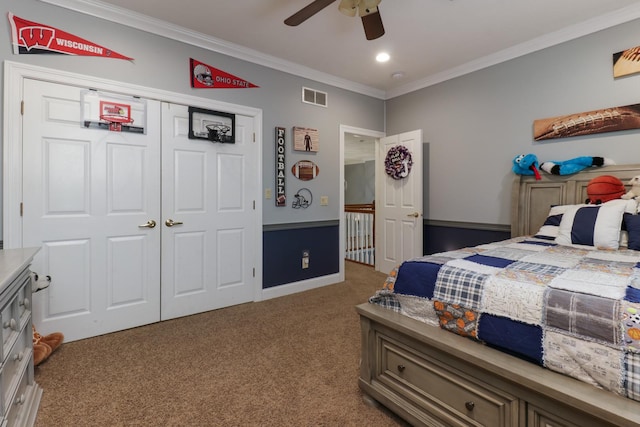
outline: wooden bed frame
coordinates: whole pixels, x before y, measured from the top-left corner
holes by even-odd
[[[373,304],[365,303],[356,307],[360,316],[362,339],[359,386],[371,404],[380,403],[412,424],[417,426],[570,427],[640,426],[640,403],[614,394],[493,349]],[[590,180],[601,175],[615,175],[626,184],[630,178],[640,174],[640,164],[588,168],[571,176],[542,175],[542,180],[536,181],[533,176],[515,176],[512,190],[512,236],[535,234],[545,220],[551,205],[584,203],[587,198],[586,187]]]

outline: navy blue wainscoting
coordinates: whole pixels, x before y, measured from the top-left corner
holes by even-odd
[[[478,229],[462,227],[445,226],[424,224],[423,229],[423,242],[424,254],[428,255],[440,252],[448,251],[497,241],[509,239],[511,235],[510,231],[498,229]]]
[[[263,230],[263,289],[337,273],[339,272],[339,224],[336,220],[316,223],[302,223],[278,225],[264,225]],[[302,261],[303,251],[309,251],[309,268],[302,269]]]

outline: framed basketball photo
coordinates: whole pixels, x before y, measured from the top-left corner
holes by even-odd
[[[293,127],[293,136],[294,142],[293,147],[295,151],[318,152],[319,150],[319,143],[318,130],[309,128],[301,127]]]
[[[233,114],[204,109],[195,107],[188,107],[189,117],[189,139],[204,139],[212,142],[225,143],[235,143],[235,115]]]

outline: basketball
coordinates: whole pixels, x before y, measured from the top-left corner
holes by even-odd
[[[604,203],[608,201],[621,198],[626,192],[624,185],[621,180],[613,176],[608,175],[604,175],[592,179],[587,185],[587,192],[588,198],[587,203],[596,204]]]

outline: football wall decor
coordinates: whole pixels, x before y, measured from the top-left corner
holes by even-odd
[[[278,207],[282,207],[286,206],[285,181],[285,139],[286,129],[283,127],[275,127],[275,172],[276,192],[275,205]]]
[[[302,127],[293,127],[293,147],[295,151],[318,152],[319,150],[319,137],[318,130],[310,128]]]
[[[297,178],[304,181],[308,181],[314,179],[318,175],[320,170],[318,166],[314,162],[306,160],[302,160],[304,161],[299,161],[294,164],[291,169],[292,174]]]

